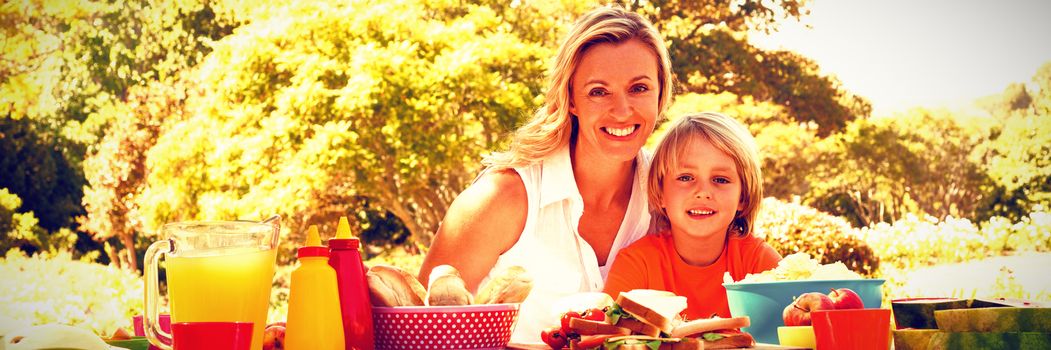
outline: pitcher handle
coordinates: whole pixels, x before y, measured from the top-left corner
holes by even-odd
[[[151,344],[165,350],[172,350],[172,335],[162,329],[159,325],[158,301],[159,297],[158,265],[158,261],[161,256],[170,253],[173,249],[174,243],[170,240],[163,240],[152,243],[146,251],[144,264],[145,284],[145,306],[146,310],[143,323],[145,334]]]
[[[268,224],[272,225],[274,230],[273,234],[271,238],[271,248],[276,248],[277,246],[278,240],[280,236],[280,226],[281,216],[278,214],[274,214],[261,222],[261,223]]]

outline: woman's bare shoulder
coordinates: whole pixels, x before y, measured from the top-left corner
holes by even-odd
[[[445,220],[452,219],[448,216],[457,215],[472,219],[483,219],[487,217],[505,222],[521,216],[523,226],[528,208],[528,201],[526,189],[521,177],[514,169],[503,169],[488,172],[461,193],[452,204]]]
[[[528,203],[526,190],[521,178],[514,169],[507,169],[487,172],[466,189],[453,201],[443,221],[439,226],[435,239],[420,271],[420,281],[426,280],[429,270],[438,265],[449,264],[460,270],[461,276],[471,290],[477,289],[478,284],[495,264],[499,256],[511,248],[518,240],[524,228],[528,212]]]

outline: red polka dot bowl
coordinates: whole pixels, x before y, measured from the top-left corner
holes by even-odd
[[[504,349],[509,341],[517,319],[520,304],[487,304],[483,305],[451,306],[391,307],[373,307],[375,349]]]

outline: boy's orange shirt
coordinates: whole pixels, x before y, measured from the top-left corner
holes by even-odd
[[[610,271],[603,291],[615,299],[620,292],[636,289],[647,289],[666,290],[687,298],[688,307],[685,312],[686,319],[708,318],[715,314],[721,317],[731,317],[725,289],[722,285],[724,273],[728,271],[734,280],[743,279],[747,273],[757,273],[775,268],[782,258],[770,245],[752,235],[730,238],[724,248],[723,252],[715,263],[702,267],[692,266],[682,260],[675,250],[671,233],[664,232],[658,235],[649,235],[620,251]]]

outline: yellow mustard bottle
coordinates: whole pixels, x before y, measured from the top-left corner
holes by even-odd
[[[328,263],[329,249],[322,245],[316,225],[311,225],[308,232],[306,245],[297,249],[297,254],[300,264],[291,274],[288,311],[285,338],[285,348],[292,350],[345,350],[344,330],[341,315],[336,272]]]

